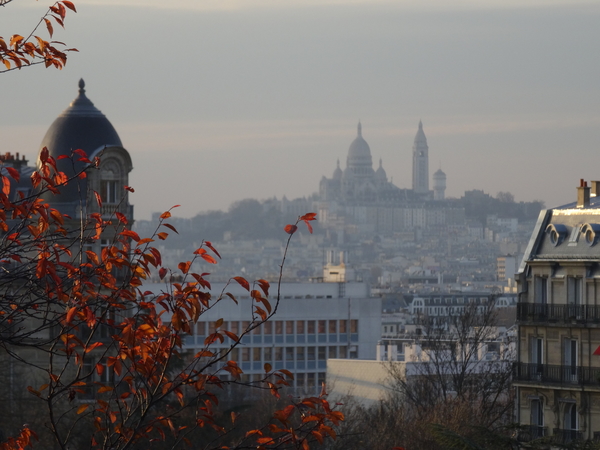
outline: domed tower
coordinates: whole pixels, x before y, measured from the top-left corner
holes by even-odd
[[[446,180],[446,174],[439,168],[433,175],[433,182],[434,200],[445,200]]]
[[[50,154],[57,162],[58,170],[65,172],[68,177],[75,177],[66,184],[59,187],[59,194],[45,193],[43,198],[60,212],[68,214],[74,219],[94,213],[100,213],[108,218],[117,211],[126,215],[131,223],[133,219],[133,209],[128,200],[128,192],[124,188],[128,183],[128,175],[132,168],[131,156],[123,147],[117,132],[107,118],[94,105],[85,95],[85,84],[82,78],[79,82],[79,94],[66,110],[59,115],[47,131],[41,143],[41,149],[46,147]],[[58,159],[62,155],[71,156],[76,149],[83,149],[90,161],[100,157],[100,163],[98,169],[83,160],[77,155],[67,159]],[[102,200],[102,208],[95,199],[94,191],[98,193]],[[87,176],[83,178],[74,176],[85,170]]]
[[[375,176],[379,184],[383,184],[387,183],[387,175],[385,171],[382,166],[382,159],[380,158],[379,162],[379,166],[375,173]]]
[[[350,201],[360,198],[364,199],[372,197],[376,192],[376,186],[375,173],[372,166],[372,158],[369,146],[362,136],[362,129],[360,121],[357,128],[357,136],[351,144],[348,151],[347,161],[347,165],[344,171],[342,181],[342,192],[346,199]]]
[[[372,166],[372,159],[369,145],[367,143],[362,136],[362,127],[359,121],[357,128],[357,136],[351,144],[348,151],[347,164],[344,176],[350,178],[368,178],[373,176],[374,172]]]
[[[428,147],[426,138],[423,129],[422,123],[420,120],[417,133],[414,140],[413,149],[413,180],[412,187],[414,192],[418,194],[425,194],[429,192],[428,175]]]

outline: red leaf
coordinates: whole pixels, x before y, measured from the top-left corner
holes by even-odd
[[[139,235],[135,232],[131,230],[123,230],[120,234],[124,236],[132,238],[134,241],[139,242],[140,240],[140,239]]]
[[[127,223],[128,225],[128,221],[125,215],[119,212],[115,212],[115,215],[120,222],[126,225]]]
[[[232,278],[242,286],[242,287],[248,291],[250,291],[250,285],[248,281],[245,278],[238,276]]]
[[[159,276],[161,280],[164,279],[164,278],[167,273],[167,269],[163,267],[159,270]]]
[[[19,182],[20,178],[20,174],[17,170],[12,167],[6,167],[6,169],[11,177],[16,181]]]
[[[128,186],[124,186],[124,189],[132,193],[136,192],[135,191],[132,187]]]
[[[205,245],[209,248],[220,258],[222,258],[221,257],[218,251],[213,247],[211,242],[209,241],[205,241]]]
[[[305,221],[309,221],[316,220],[317,213],[307,213],[299,218],[300,220]]]
[[[178,268],[185,274],[188,272],[191,265],[191,262],[189,261],[185,262],[182,262],[178,264]]]
[[[67,0],[63,0],[62,3],[68,8],[75,12],[77,12],[75,7],[73,3],[72,2]]]
[[[2,176],[2,193],[6,195],[7,197],[10,193],[10,182],[7,176]]]
[[[295,233],[297,230],[297,226],[295,225],[290,224],[286,225],[284,229],[286,233],[290,234],[290,235]]]
[[[40,160],[43,164],[44,163],[48,160],[49,152],[47,148],[48,147],[43,147],[43,148],[40,153]]]
[[[72,307],[72,309],[71,307],[67,313],[66,318],[67,325],[68,324],[72,322],[73,317],[77,311],[78,310],[74,307]]]
[[[202,254],[201,257],[206,261],[212,264],[217,264],[217,261],[210,255],[206,254]]]

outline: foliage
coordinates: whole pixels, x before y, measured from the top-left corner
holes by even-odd
[[[246,334],[268,321],[277,311],[281,294],[268,295],[272,288],[266,280],[251,281],[236,276],[228,284],[240,284],[254,300],[249,325],[239,335],[223,328],[223,319],[215,321],[215,331],[205,339],[204,348],[193,356],[182,351],[182,341],[204,314],[221,302],[238,302],[226,287],[218,296],[212,296],[208,274],[191,273],[190,268],[198,258],[216,265],[220,255],[209,241],[204,241],[189,260],[172,270],[165,268],[155,243],[178,231],[168,222],[172,212],[164,212],[152,237],[143,238],[130,229],[130,219],[118,211],[109,216],[81,211],[81,218],[72,218],[52,208],[42,198],[86,177],[88,171],[98,168],[100,160],[90,161],[81,149],[63,157],[88,166],[71,177],[57,170],[57,163],[46,149],[41,150],[38,169],[30,177],[35,192],[28,197],[21,193],[15,200],[12,186],[19,181],[20,173],[12,167],[0,167],[2,186],[0,193],[0,342],[2,362],[17,368],[9,374],[9,381],[27,381],[27,403],[42,406],[29,409],[30,422],[10,432],[14,437],[4,437],[0,449],[5,450],[35,446],[36,439],[53,443],[56,448],[126,449],[131,448],[176,448],[185,443],[204,448],[308,449],[311,443],[337,437],[333,428],[343,420],[343,414],[331,408],[324,395],[293,400],[276,410],[267,422],[241,433],[236,412],[224,417],[218,410],[219,400],[231,385],[244,389],[255,387],[279,399],[281,389],[289,384],[292,373],[265,365],[262,380],[242,384],[240,367],[228,356]],[[143,283],[153,269],[158,271],[164,284],[160,295],[145,290]],[[287,227],[288,245],[300,221],[309,227],[316,215],[310,212]],[[230,342],[228,351],[218,353],[211,348],[215,342]],[[106,240],[111,242],[96,252],[93,245]],[[22,379],[15,380],[15,373],[22,374]],[[97,201],[101,207],[100,195],[94,194]]]
[[[14,34],[7,41],[0,35],[0,62],[4,67],[0,69],[0,73],[6,72],[28,66],[39,64],[43,64],[47,67],[62,69],[67,61],[67,51],[78,51],[74,48],[64,49],[65,44],[57,41],[47,41],[35,33],[44,25],[51,39],[54,33],[53,23],[64,27],[67,10],[76,11],[75,5],[70,0],[59,0],[49,7],[48,11],[43,15],[30,33],[25,36]],[[13,0],[0,0],[0,7],[4,7]]]

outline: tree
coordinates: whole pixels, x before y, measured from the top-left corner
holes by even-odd
[[[54,33],[53,23],[64,27],[67,9],[77,12],[73,2],[66,0],[60,0],[51,5],[47,11],[29,33],[24,36],[19,34],[14,34],[7,41],[0,35],[0,62],[4,67],[0,68],[0,73],[6,72],[32,65],[43,64],[47,67],[62,69],[67,61],[67,52],[78,50],[71,48],[65,49],[65,43],[46,40],[35,34],[44,25],[51,39]],[[5,7],[14,0],[0,0],[0,7]]]
[[[255,301],[248,326],[237,334],[223,328],[223,320],[215,322],[215,331],[206,338],[204,349],[192,356],[182,352],[182,341],[206,311],[221,302],[236,302],[236,298],[225,289],[219,296],[211,297],[208,275],[195,273],[190,269],[197,258],[216,265],[219,254],[209,241],[204,241],[189,260],[181,262],[174,271],[164,267],[154,242],[168,239],[168,234],[178,232],[168,221],[171,211],[164,212],[152,237],[142,238],[129,228],[129,219],[117,209],[109,216],[96,213],[74,219],[52,208],[42,199],[87,177],[87,173],[100,165],[99,159],[89,160],[81,149],[60,159],[70,160],[73,168],[83,163],[84,168],[70,175],[57,169],[57,162],[44,147],[39,157],[40,167],[30,176],[34,192],[28,196],[13,189],[21,174],[13,167],[0,167],[1,184],[0,201],[0,343],[2,367],[13,367],[6,376],[14,389],[18,383],[26,384],[27,395],[15,391],[20,401],[27,401],[27,421],[11,425],[16,428],[5,431],[0,450],[21,449],[34,444],[36,437],[56,449],[81,448],[106,449],[152,448],[175,448],[190,442],[205,448],[255,448],[260,449],[309,448],[311,442],[337,436],[333,428],[343,419],[343,414],[330,408],[325,395],[289,401],[277,409],[268,422],[240,431],[237,413],[225,416],[216,409],[225,387],[258,388],[280,398],[280,391],[293,375],[284,369],[275,371],[266,363],[264,377],[252,383],[241,383],[242,370],[229,356],[245,335],[272,318],[279,306],[279,292],[268,297],[272,288],[265,279],[252,282],[237,276],[229,281],[241,285]],[[158,296],[144,290],[144,280],[156,269],[165,285]],[[310,212],[286,227],[288,246],[301,221],[310,229],[316,215]],[[231,344],[227,352],[214,352],[211,344],[228,339]],[[111,241],[98,252],[91,250],[89,244],[109,237]]]
[[[412,357],[408,357],[410,352],[405,352],[405,362],[392,361],[385,363],[390,377],[388,384],[389,392],[384,399],[369,408],[352,405],[344,410],[347,419],[340,431],[340,439],[331,444],[331,448],[342,450],[368,448],[385,450],[397,446],[413,450],[460,448],[513,449],[516,431],[512,425],[513,397],[510,385],[512,369],[510,340],[501,342],[497,331],[497,310],[492,302],[487,304],[468,304],[455,307],[444,316],[419,316],[418,321],[419,333],[412,334]]]

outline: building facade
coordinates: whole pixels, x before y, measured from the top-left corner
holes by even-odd
[[[515,368],[514,381],[517,397],[517,420],[528,429],[521,437],[526,440],[548,436],[557,444],[571,444],[578,441],[591,441],[600,439],[600,244],[600,200],[597,182],[592,182],[591,189],[583,183],[578,189],[578,202],[541,212],[522,263],[517,274],[518,294],[517,320],[518,326],[518,361]]]

